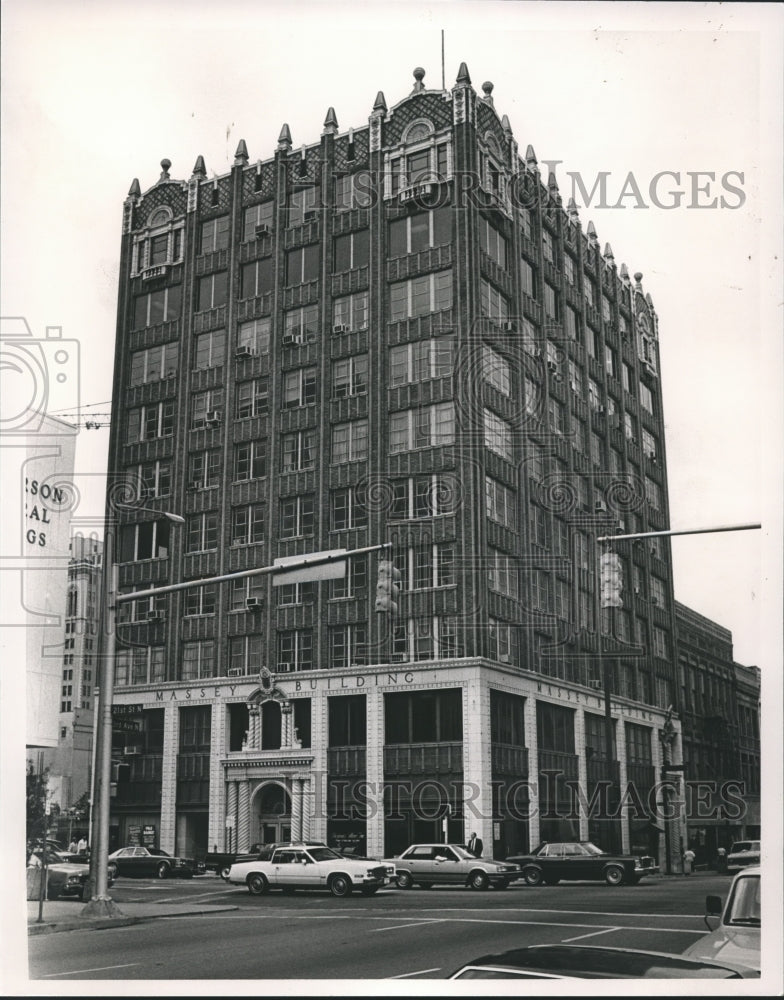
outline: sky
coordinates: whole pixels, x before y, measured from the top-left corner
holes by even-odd
[[[762,522],[762,530],[686,537],[672,540],[676,599],[732,631],[737,661],[760,666],[776,705],[781,673],[781,272],[782,8],[764,4],[448,2],[351,4],[230,0],[219,5],[180,0],[3,0],[0,316],[25,316],[36,338],[55,325],[81,352],[78,400],[87,411],[108,413],[114,349],[122,204],[134,177],[145,191],[159,179],[161,158],[171,159],[171,177],[188,179],[197,156],[204,155],[209,177],[229,171],[239,139],[246,140],[251,160],[272,156],[282,124],[288,122],[295,146],[318,141],[328,107],[334,106],[341,129],[365,124],[379,89],[390,107],[411,92],[414,67],[424,67],[426,87],[442,86],[442,30],[446,87],[451,87],[464,60],[477,90],[491,80],[496,110],[507,115],[522,153],[532,143],[540,163],[554,161],[564,201],[571,195],[569,172],[578,173],[589,191],[600,172],[607,174],[607,207],[592,204],[579,212],[632,274],[639,271],[658,312],[671,523],[674,530]],[[76,517],[92,525],[101,519],[109,429],[104,426],[78,436],[76,480],[82,499]],[[621,197],[631,173],[642,198]]]
[[[676,599],[733,631],[736,660],[765,667],[778,655],[779,635],[763,623],[769,598],[776,607],[778,567],[766,563],[778,546],[779,501],[780,267],[778,156],[781,137],[780,48],[775,45],[776,6],[691,4],[369,3],[360,9],[331,3],[228,2],[217,8],[181,2],[61,2],[6,0],[3,4],[3,202],[2,316],[26,316],[35,337],[55,324],[81,348],[80,402],[94,413],[108,413],[115,329],[122,201],[135,177],[144,191],[157,181],[164,156],[172,161],[171,177],[187,179],[200,153],[210,176],[228,172],[240,138],[247,142],[251,160],[271,157],[283,122],[289,123],[294,145],[318,141],[329,105],[343,128],[365,124],[379,89],[390,107],[411,91],[414,67],[423,66],[429,87],[442,85],[442,29],[446,86],[451,87],[464,60],[477,90],[489,79],[498,112],[507,114],[522,152],[532,143],[541,166],[552,160],[566,201],[576,172],[588,193],[603,173],[608,197],[580,209],[583,227],[589,220],[632,274],[639,271],[658,312],[672,528],[678,529],[761,523],[764,530],[685,537],[673,541]],[[108,435],[105,427],[82,432],[77,447],[77,482],[83,499],[76,515],[88,521],[100,520]]]

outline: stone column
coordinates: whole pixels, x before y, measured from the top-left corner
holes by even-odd
[[[293,734],[292,727],[292,708],[290,704],[281,706],[281,748],[290,748],[292,745],[292,738]]]
[[[239,781],[238,796],[237,837],[237,846],[236,848],[238,852],[247,852],[250,846],[249,837],[249,827],[250,823],[249,810],[249,785],[247,779]]]
[[[628,783],[627,770],[626,737],[625,730],[626,720],[622,713],[616,721],[616,753],[619,763],[619,777],[621,801],[623,800]],[[621,815],[620,819],[622,852],[625,854],[629,853],[630,847],[629,817],[629,807],[628,803],[621,810]]]
[[[310,781],[310,777],[302,777],[298,779],[301,783],[302,821],[302,836],[303,840],[307,840],[311,838],[310,825],[312,807]]]
[[[578,786],[588,799],[588,787],[587,764],[585,748],[585,716],[584,711],[578,709],[575,713],[575,745],[578,757]],[[589,818],[585,809],[579,809],[579,836],[581,840],[589,840]]]
[[[366,693],[366,729],[367,735],[366,758],[366,779],[368,783],[368,797],[371,801],[370,812],[366,829],[368,855],[372,857],[384,857],[384,851],[383,764],[384,730],[383,693],[379,688],[370,688]]]
[[[227,784],[227,796],[226,819],[234,820],[231,829],[231,850],[236,852],[237,844],[238,831],[237,820],[237,803],[238,795],[237,782],[231,779]],[[226,840],[228,840],[228,830],[227,832]]]
[[[291,781],[291,810],[292,840],[303,840],[302,827],[302,785],[301,780],[298,776],[294,776]]]
[[[159,846],[170,853],[175,854],[176,826],[176,806],[177,760],[179,740],[179,707],[176,702],[169,702],[164,708],[164,748],[162,766],[161,809]]]
[[[524,712],[526,737],[528,749],[528,777],[530,802],[529,809],[530,818],[529,823],[529,849],[533,849],[540,841],[539,796],[539,786],[538,782],[539,770],[538,745],[538,733],[535,691],[530,691],[526,696]]]

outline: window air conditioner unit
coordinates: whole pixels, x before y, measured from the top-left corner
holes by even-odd
[[[249,346],[245,345],[241,345],[236,348],[235,356],[240,357],[248,357],[252,355],[252,352]]]
[[[291,662],[278,662],[277,667],[277,671],[282,673],[283,672],[291,672],[292,666]]]
[[[246,609],[249,610],[257,610],[262,607],[262,603],[261,599],[257,598],[248,598],[245,603]]]
[[[603,683],[599,680],[593,680],[593,679],[589,681],[589,686],[597,690],[601,689]]]
[[[283,335],[282,342],[285,345],[295,345],[300,343],[301,333],[287,333]]]
[[[600,513],[606,513],[607,511],[606,505],[600,501],[595,503],[594,508],[595,513],[599,514]]]
[[[255,234],[258,236],[269,235],[271,231],[269,225],[266,223],[257,223],[255,227]]]
[[[227,669],[227,676],[234,677],[243,676],[244,672],[242,668],[235,667]]]
[[[510,321],[505,321],[500,324],[500,328],[507,333],[515,333],[515,326],[514,322]]]
[[[219,424],[221,419],[221,415],[219,411],[212,411],[206,414],[206,421],[207,425],[212,425]]]
[[[508,663],[510,662],[510,658],[509,654],[499,654],[498,658],[500,662],[504,663]]]
[[[344,334],[350,332],[349,325],[340,323],[333,325],[332,332],[335,334]]]
[[[138,745],[131,746],[126,746],[123,752],[125,756],[140,755],[142,752],[142,747]]]
[[[206,420],[205,416],[200,416],[193,419],[192,427],[195,429],[201,428],[205,426]]]
[[[203,485],[201,481],[196,480],[189,482],[188,487],[190,491],[197,491],[202,489]]]
[[[304,218],[303,216],[305,222],[317,220],[319,214],[317,210],[309,210],[304,213]]]
[[[165,615],[161,612],[150,612],[147,617],[147,622],[161,622],[165,620]]]

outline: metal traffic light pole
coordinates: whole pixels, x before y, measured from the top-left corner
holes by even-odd
[[[608,607],[609,631],[613,636],[614,613],[613,608],[623,606],[621,597],[622,583],[622,569],[618,555],[609,550],[609,545],[620,540],[636,540],[655,537],[666,537],[761,529],[761,523],[678,530],[666,530],[597,536],[595,542],[605,548],[601,556],[601,567],[599,575],[599,619],[597,623],[603,670],[606,754],[608,762],[612,759],[613,741],[613,723],[611,711],[611,695],[609,655],[604,653],[602,638],[602,609]],[[669,822],[665,814],[664,823],[666,859],[666,872],[671,875],[670,838]],[[661,770],[661,775],[671,772],[682,771],[682,765],[674,765],[668,759]],[[675,733],[670,720],[671,705],[665,726],[673,731],[667,733],[670,743]],[[665,754],[670,757],[671,750]]]
[[[108,895],[108,868],[111,773],[112,712],[116,643],[116,618],[118,605],[141,599],[247,577],[278,574],[281,583],[296,580],[329,578],[322,568],[330,567],[333,576],[345,576],[345,560],[351,556],[393,548],[390,542],[348,550],[341,549],[281,559],[274,565],[239,571],[123,594],[119,593],[119,566],[114,562],[113,529],[106,531],[104,552],[106,579],[104,594],[104,613],[103,646],[100,664],[100,705],[97,719],[95,792],[93,810],[95,818],[93,829],[95,843],[91,845],[91,869],[92,897],[81,912],[87,916],[121,916],[121,911]],[[165,512],[161,515],[175,523],[185,523],[181,516]]]

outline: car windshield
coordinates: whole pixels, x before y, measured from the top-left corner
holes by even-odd
[[[457,845],[449,845],[454,852],[458,855],[459,859],[464,860],[475,860],[475,856],[470,852],[461,846]]]
[[[725,919],[726,924],[750,926],[761,926],[760,884],[760,878],[756,875],[749,875],[738,879],[735,883]]]
[[[335,859],[342,860],[341,855],[330,848],[326,847],[320,847],[316,848],[309,848],[307,854],[315,861],[327,861]]]
[[[731,853],[748,852],[754,850],[759,850],[759,842],[746,841],[742,842],[738,842],[733,845]]]
[[[152,847],[145,848],[150,855],[164,857],[170,857],[167,852],[161,849]]]

